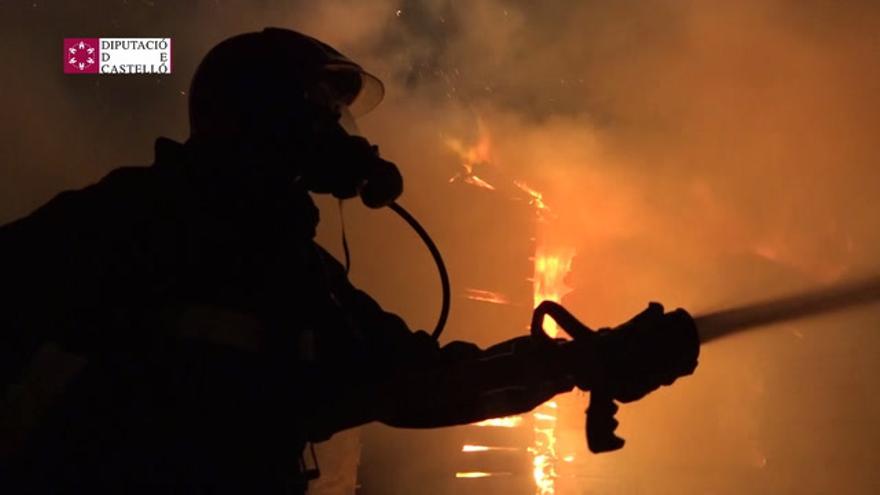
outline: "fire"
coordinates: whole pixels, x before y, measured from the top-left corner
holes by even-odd
[[[572,290],[563,281],[571,269],[571,263],[575,253],[573,248],[553,240],[548,230],[557,216],[548,206],[542,193],[522,181],[512,181],[512,187],[499,183],[501,190],[476,175],[474,167],[491,165],[491,141],[483,121],[478,121],[479,139],[473,146],[467,146],[459,140],[451,139],[446,140],[447,146],[461,158],[463,170],[449,181],[459,181],[485,189],[510,194],[515,199],[524,197],[535,210],[537,217],[536,247],[533,259],[534,267],[531,279],[533,286],[533,308],[545,300],[561,302],[563,297]],[[533,415],[534,445],[528,449],[533,456],[532,472],[538,495],[555,495],[556,464],[559,460],[556,450],[556,423],[558,415],[558,404],[552,400],[537,408]],[[510,303],[506,298],[494,292],[469,289],[467,297],[473,300],[504,304]],[[474,425],[516,428],[524,421],[519,415],[482,421]],[[549,318],[543,322],[545,332],[552,338],[558,337],[559,331],[557,324]],[[464,445],[463,452],[481,452],[492,448],[485,446]],[[457,473],[456,477],[481,477],[489,473]],[[568,455],[564,460],[570,462]]]
[[[532,474],[538,495],[555,495],[556,464],[558,460],[556,449],[556,423],[558,416],[558,403],[551,400],[537,408],[532,414],[534,421],[534,445],[527,450],[533,455],[532,466]],[[546,299],[558,302],[572,290],[563,282],[570,269],[575,250],[568,247],[559,247],[551,245],[543,233],[539,233],[534,261],[533,286],[533,301],[535,306]],[[514,428],[520,425],[524,419],[520,415],[483,421],[474,425],[481,426],[490,426]],[[547,319],[544,323],[544,328],[550,337],[556,338],[559,334],[558,327],[552,319]],[[462,452],[480,452],[490,450],[492,447],[482,446],[464,445]],[[569,456],[564,459],[568,463],[574,459]]]
[[[481,452],[498,451],[516,451],[521,449],[514,447],[498,447],[494,446],[472,445],[466,444],[462,446],[462,452],[467,453]]]
[[[474,289],[466,289],[466,297],[471,300],[496,304],[511,304],[508,298],[502,294],[486,290]]]
[[[450,182],[454,182],[460,180],[465,183],[485,189],[494,191],[495,187],[483,179],[473,173],[472,168],[473,167],[465,166],[466,172],[458,174],[450,179]]]
[[[479,137],[477,143],[472,146],[467,146],[460,140],[452,138],[446,139],[445,143],[449,149],[457,154],[462,161],[461,165],[464,170],[460,172],[451,178],[449,182],[454,182],[459,181],[485,189],[494,191],[496,187],[475,174],[475,167],[487,165],[491,163],[491,141],[489,135],[483,122],[479,119],[478,124]]]
[[[504,417],[490,419],[474,423],[474,426],[483,427],[515,428],[520,426],[523,420],[522,416],[510,416]]]
[[[556,416],[540,409],[551,409],[545,404],[532,414],[535,419],[534,434],[534,445],[528,449],[533,456],[532,474],[537,490],[537,495],[551,495],[555,493],[555,480],[557,476],[555,467],[558,460],[556,450]]]
[[[533,198],[532,203],[539,212],[534,260],[534,271],[532,279],[533,289],[533,303],[535,307],[545,300],[560,302],[572,289],[566,285],[565,278],[571,269],[571,263],[575,253],[573,248],[552,241],[547,231],[549,218],[545,213],[549,210],[543,200],[543,195],[535,190],[527,189],[525,185],[516,184]],[[535,441],[531,450],[534,456],[532,472],[538,495],[555,495],[556,464],[558,460],[556,449],[556,420],[558,416],[558,403],[549,400],[534,412],[535,425],[534,429]],[[551,338],[559,337],[559,327],[551,318],[545,318],[543,325],[544,330]]]
[[[491,472],[456,472],[455,477],[458,478],[484,478],[496,476],[508,476],[512,473],[500,472],[495,473]]]
[[[535,207],[539,214],[549,213],[551,211],[544,201],[543,194],[532,188],[522,181],[514,181],[514,185],[529,196],[529,204]]]
[[[471,445],[466,444],[462,446],[462,452],[468,453],[473,452],[485,452],[490,450],[491,448],[487,446]]]
[[[537,420],[544,421],[556,421],[556,416],[549,414],[537,412],[538,413],[533,413],[533,417]]]
[[[540,235],[534,259],[533,292],[534,307],[546,300],[561,302],[562,298],[572,290],[564,282],[565,277],[570,271],[574,250],[568,247],[551,247],[546,241],[542,242]],[[558,334],[558,327],[552,319],[545,318],[544,329],[550,337],[556,338]]]
[[[553,460],[550,456],[543,454],[536,454],[533,460],[533,475],[539,494],[551,494],[555,493],[555,470],[552,468],[553,464]]]

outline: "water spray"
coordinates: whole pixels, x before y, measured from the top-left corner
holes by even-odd
[[[791,295],[703,314],[694,318],[699,334],[700,340],[703,344],[721,339],[728,336],[758,329],[774,323],[780,323],[836,311],[880,300],[880,276],[876,276]]]

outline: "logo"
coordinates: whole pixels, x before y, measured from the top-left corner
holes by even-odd
[[[64,51],[64,74],[97,74],[99,71],[99,38],[66,38],[63,43]]]
[[[170,74],[172,65],[171,48],[171,38],[64,38],[64,47],[63,70],[65,74]]]

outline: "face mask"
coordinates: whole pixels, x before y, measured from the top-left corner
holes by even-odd
[[[403,187],[402,177],[396,165],[380,157],[377,147],[361,136],[354,119],[346,106],[340,105],[331,119],[315,119],[313,154],[308,168],[303,175],[304,184],[310,191],[318,193],[328,193],[340,199],[345,199],[360,196],[365,205],[371,208],[386,207],[401,195]]]

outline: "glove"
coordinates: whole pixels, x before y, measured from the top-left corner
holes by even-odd
[[[663,385],[670,385],[679,377],[692,374],[697,366],[699,351],[699,338],[693,318],[684,310],[680,309],[664,314],[663,306],[658,303],[650,303],[647,309],[627,322],[613,329],[601,329],[596,334],[597,352],[606,392],[614,399],[624,403],[638,400]]]
[[[546,344],[552,341],[543,330],[544,316],[551,316],[574,341],[562,348],[567,351],[562,356],[563,368],[572,370],[575,386],[590,391],[590,403],[586,413],[586,431],[588,448],[595,453],[617,450],[624,445],[624,440],[613,434],[618,424],[614,416],[618,408],[614,401],[629,402],[639,399],[663,385],[671,385],[678,377],[692,374],[696,367],[699,350],[699,339],[695,323],[688,313],[681,309],[665,314],[662,305],[652,302],[647,309],[629,321],[613,329],[604,329],[594,332],[580,322],[562,306],[551,301],[544,301],[534,310],[531,328],[532,338]]]

